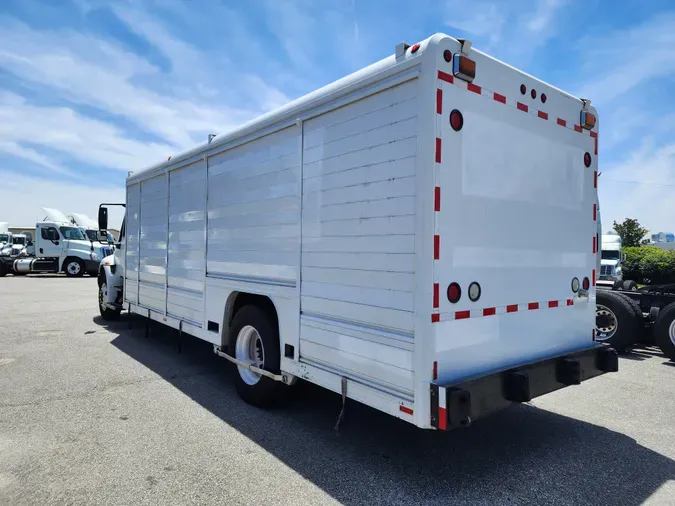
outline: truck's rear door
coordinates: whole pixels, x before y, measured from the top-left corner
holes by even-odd
[[[597,160],[597,126],[583,129],[580,118],[584,102],[479,52],[468,53],[477,66],[472,84],[452,75],[452,65],[439,62],[437,101],[435,196],[434,298],[435,346],[439,381],[450,381],[592,345],[594,321],[593,299],[573,291],[573,283],[593,285],[596,253]],[[597,114],[593,108],[587,107],[588,113]]]

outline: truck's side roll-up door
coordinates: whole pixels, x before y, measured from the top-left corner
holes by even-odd
[[[126,301],[134,304],[138,304],[138,282],[139,250],[140,210],[140,183],[128,186],[127,191],[126,235],[125,283],[124,296]]]
[[[170,172],[169,217],[167,313],[171,316],[190,322],[198,326],[202,326],[204,302],[205,226],[206,180],[205,161],[201,160]]]
[[[166,293],[165,289],[166,277],[167,234],[168,218],[168,191],[167,176],[163,174],[141,182],[140,203],[140,239],[139,250],[140,254],[138,304],[146,308],[164,312],[166,308]]]

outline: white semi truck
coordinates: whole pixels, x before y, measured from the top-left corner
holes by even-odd
[[[96,245],[86,237],[79,227],[74,226],[69,220],[56,214],[47,213],[52,219],[36,223],[36,239],[25,244],[27,254],[6,254],[0,255],[0,277],[8,274],[21,275],[33,273],[54,273],[63,272],[70,277],[78,277],[87,273],[96,276],[101,258],[112,254],[112,247]]]
[[[597,113],[588,100],[577,98],[475,49],[470,42],[438,34],[419,43],[398,45],[393,55],[197,147],[127,177],[126,214],[114,254],[102,260],[98,279],[100,312],[104,319],[117,318],[124,309],[214,344],[214,353],[236,365],[235,386],[242,398],[258,407],[274,404],[299,377],[421,427],[443,430],[464,426],[495,411],[618,369],[617,353],[609,346],[595,341],[596,307]],[[552,240],[543,242],[528,231],[556,227]],[[108,204],[99,208],[99,229],[107,229]]]
[[[9,232],[9,226],[8,222],[0,222],[0,251],[9,243],[11,243],[11,236]]]

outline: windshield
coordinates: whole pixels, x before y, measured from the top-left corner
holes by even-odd
[[[612,251],[602,250],[601,254],[601,258],[607,260],[619,260],[620,258],[620,252],[618,251]]]
[[[85,231],[87,237],[90,241],[94,242],[98,241],[97,230],[94,230],[90,229]]]
[[[60,227],[61,235],[67,240],[87,240],[85,236],[82,231],[78,228],[72,227]]]
[[[19,237],[13,237],[13,244],[18,245],[25,245],[26,239],[25,241],[25,237],[17,236]]]
[[[7,234],[0,234],[0,243],[4,243],[8,242],[9,238],[9,235]]]

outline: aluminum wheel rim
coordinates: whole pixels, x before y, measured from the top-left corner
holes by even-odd
[[[107,301],[107,284],[103,283],[100,288],[99,293],[99,302],[100,308],[104,310],[108,308],[107,307],[105,301]]]
[[[596,307],[596,341],[604,341],[609,339],[614,336],[618,328],[618,321],[614,313],[610,309],[603,305],[598,304]],[[598,325],[598,318],[606,318],[609,320],[606,325],[602,326]]]
[[[669,337],[673,345],[675,345],[675,320],[673,320],[670,325],[669,328]]]
[[[75,275],[79,273],[81,268],[80,267],[79,263],[74,261],[69,263],[67,267],[67,271],[71,274]]]
[[[237,337],[235,348],[235,358],[240,361],[248,365],[252,365],[260,369],[264,368],[264,360],[265,356],[263,343],[258,332],[254,327],[247,325],[240,330]],[[251,385],[256,385],[262,376],[242,366],[238,366],[239,375],[246,384]]]

